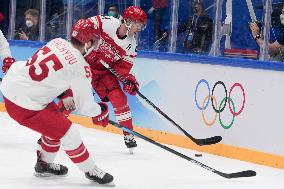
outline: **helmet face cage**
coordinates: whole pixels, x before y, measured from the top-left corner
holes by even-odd
[[[123,17],[127,26],[129,27],[130,24],[139,24],[141,29],[141,30],[145,29],[147,21],[147,16],[145,12],[140,8],[136,6],[131,6],[125,9]]]
[[[134,26],[135,26],[139,28],[139,31],[141,31],[145,29],[146,27],[146,26],[143,22],[129,19],[126,19],[125,22],[126,26],[128,29],[129,31],[133,25]]]

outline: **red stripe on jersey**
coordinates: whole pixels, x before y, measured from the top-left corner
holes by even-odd
[[[136,56],[138,55],[129,55],[129,57],[134,58],[138,57]]]
[[[134,64],[133,62],[124,58],[121,60],[123,61],[131,66]]]
[[[99,27],[102,33],[103,30],[102,27],[102,22],[100,16],[95,16],[95,18],[99,24]]]

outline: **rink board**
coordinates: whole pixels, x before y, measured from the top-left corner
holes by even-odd
[[[284,152],[283,143],[282,108],[284,104],[281,99],[284,95],[284,66],[279,63],[265,63],[256,61],[222,58],[214,58],[199,56],[191,56],[141,52],[133,71],[140,84],[141,92],[192,135],[198,138],[203,138],[218,135],[223,137],[222,144],[206,147],[198,147],[184,137],[180,131],[161,116],[141,99],[129,96],[129,103],[133,112],[134,121],[140,131],[159,141],[223,156],[284,169]],[[12,50],[18,60],[25,58],[16,56],[31,56],[27,53],[19,53],[24,49],[18,45],[12,46]],[[73,120],[87,126],[92,127],[92,123],[76,116]],[[35,52],[35,47],[23,48],[30,53]],[[110,126],[107,130],[114,132],[118,132]],[[224,86],[227,91],[227,100]],[[213,109],[211,99],[213,99]],[[219,105],[223,99],[223,104]],[[235,107],[233,108],[232,101]]]

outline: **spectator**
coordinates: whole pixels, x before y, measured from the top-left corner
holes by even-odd
[[[268,51],[270,58],[270,60],[276,61],[280,61],[284,62],[284,5],[283,3],[282,12],[280,16],[281,26],[278,35],[275,42],[271,43],[268,44]],[[261,32],[259,27],[258,26],[255,22],[253,22],[250,24],[250,28],[252,32],[252,35],[255,40],[259,46],[262,46],[264,42],[264,41],[261,36]]]
[[[152,0],[152,7],[148,10],[148,14],[154,14],[154,29],[155,41],[159,39],[161,36],[161,24],[162,20],[167,8],[168,8],[168,0]]]
[[[116,18],[120,20],[122,20],[123,19],[121,15],[119,13],[119,8],[117,4],[111,4],[108,9],[108,16],[111,16]]]
[[[213,24],[213,20],[208,16],[204,10],[204,7],[202,3],[198,2],[194,2],[192,6],[193,12],[194,12],[193,16],[190,16],[187,21],[180,24],[179,24],[177,32],[179,34],[185,32],[186,32],[186,36],[184,42],[185,51],[188,52],[208,52],[210,46],[212,42]],[[165,32],[162,38],[166,38],[168,36],[168,32]]]
[[[26,20],[24,28],[19,28],[18,33],[18,37],[17,38],[21,40],[28,40],[37,41],[39,38],[39,11],[35,9],[29,9],[24,13],[25,17],[25,21]]]

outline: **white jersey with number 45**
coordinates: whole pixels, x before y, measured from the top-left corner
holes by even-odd
[[[21,107],[30,110],[42,110],[51,102],[61,94],[68,89],[72,89],[77,113],[92,117],[99,115],[101,112],[101,108],[94,100],[92,91],[91,80],[92,75],[88,64],[84,59],[81,53],[76,49],[68,41],[58,38],[51,41],[46,45],[40,49],[26,62],[17,62],[13,64],[4,78],[1,85],[1,90],[4,96],[9,100]]]

